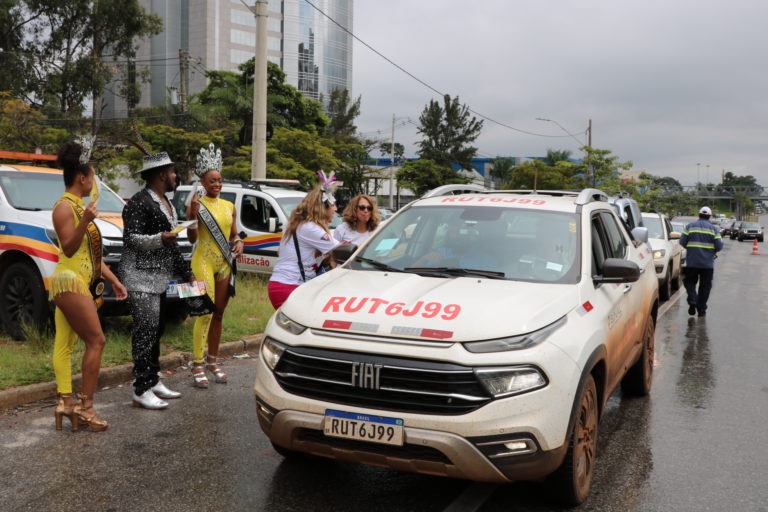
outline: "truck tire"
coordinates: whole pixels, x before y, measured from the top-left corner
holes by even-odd
[[[568,438],[568,449],[563,463],[554,474],[553,482],[558,500],[563,505],[569,507],[577,506],[585,500],[589,494],[596,460],[597,442],[599,414],[598,409],[598,396],[594,379],[590,374],[585,382],[578,400],[578,404],[572,429]]]
[[[3,273],[0,283],[0,319],[6,332],[15,340],[23,340],[25,335],[23,325],[31,325],[43,330],[47,325],[50,318],[50,312],[47,293],[36,269],[30,263],[18,262],[9,266]]]
[[[659,293],[661,300],[668,300],[672,294],[672,269],[671,271],[672,262],[670,261],[668,270],[664,280],[661,284],[659,288]]]

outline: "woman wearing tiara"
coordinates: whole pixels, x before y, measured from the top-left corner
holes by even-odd
[[[204,280],[207,292],[215,304],[215,313],[200,316],[196,319],[193,332],[193,353],[192,372],[195,387],[207,388],[209,384],[205,369],[212,373],[216,382],[226,384],[229,377],[220,369],[218,354],[222,328],[223,315],[230,296],[234,294],[235,260],[243,253],[243,242],[237,234],[236,223],[236,211],[233,204],[219,197],[222,186],[222,152],[210,143],[209,149],[201,148],[195,171],[206,193],[201,198],[193,191],[186,215],[189,220],[197,220],[197,226],[188,228],[189,241],[196,244],[192,260],[192,271],[198,279]],[[206,344],[207,354],[204,359]]]
[[[53,353],[53,364],[59,398],[55,413],[56,430],[61,430],[63,417],[68,417],[73,431],[82,426],[96,432],[105,430],[109,424],[98,417],[93,406],[93,399],[99,373],[102,352],[106,341],[98,316],[96,303],[104,287],[102,276],[110,282],[117,298],[121,300],[127,297],[126,289],[101,258],[101,236],[94,222],[97,215],[97,194],[92,190],[99,185],[95,181],[95,170],[88,162],[93,138],[85,140],[83,145],[73,142],[65,143],[58,152],[57,164],[63,171],[65,190],[63,195],[54,205],[52,216],[59,247],[59,260],[49,285],[50,298],[55,304],[55,337]],[[71,355],[78,336],[85,342],[85,348],[82,363],[81,403],[76,405],[72,394]],[[86,207],[83,197],[91,194],[92,201]]]
[[[336,246],[339,242],[331,237],[328,226],[337,209],[333,192],[338,185],[333,175],[328,179],[322,172],[318,172],[322,181],[321,185],[310,191],[292,212],[280,243],[278,260],[273,270],[268,286],[269,299],[275,309],[279,308],[293,291],[302,283],[315,277],[317,273],[319,260]]]

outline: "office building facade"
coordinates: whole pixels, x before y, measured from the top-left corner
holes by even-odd
[[[163,33],[139,41],[135,67],[131,72],[132,76],[148,75],[149,82],[141,85],[140,108],[179,102],[182,72],[186,77],[187,95],[199,92],[207,85],[205,70],[220,70],[237,71],[237,66],[255,56],[255,16],[241,0],[139,0],[146,10],[161,17],[164,23]],[[268,0],[267,58],[281,67],[286,74],[286,82],[313,99],[327,98],[334,88],[352,90],[352,37],[328,18],[352,32],[353,0],[312,0],[313,7],[304,0]],[[106,91],[104,117],[124,117],[128,110],[125,100],[109,92],[112,87]],[[255,0],[245,0],[246,5],[253,6]]]

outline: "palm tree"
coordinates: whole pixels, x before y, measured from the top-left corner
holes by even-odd
[[[567,150],[556,150],[548,149],[547,154],[543,161],[550,166],[554,166],[557,162],[564,161],[568,161],[572,153],[571,151]]]
[[[515,166],[514,159],[509,157],[498,157],[492,161],[492,167],[489,173],[495,183],[495,188],[499,188],[497,186],[506,184],[510,179]]]

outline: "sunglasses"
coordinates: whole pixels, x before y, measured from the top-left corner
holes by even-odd
[[[357,205],[357,209],[361,211],[373,211],[373,207],[371,206],[361,205]]]

